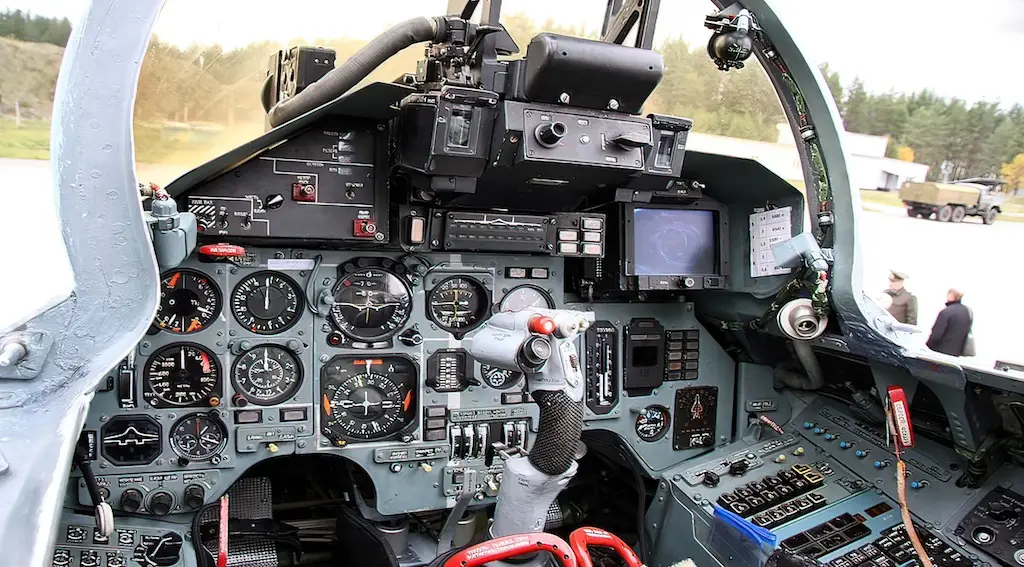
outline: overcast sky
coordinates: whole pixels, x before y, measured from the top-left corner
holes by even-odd
[[[943,95],[1005,103],[1024,102],[1024,83],[1019,70],[1020,54],[1024,52],[1024,0],[993,0],[984,5],[960,0],[783,0],[772,2],[804,50],[817,62],[826,62],[839,71],[845,85],[859,75],[871,91],[912,91],[928,87]],[[373,36],[390,24],[415,15],[442,14],[448,2],[440,0],[167,0],[155,30],[161,39],[181,44],[218,41],[230,47],[261,39],[286,42],[297,37]],[[599,29],[603,15],[604,0],[504,0],[505,13],[522,12],[537,20],[552,19],[561,24]],[[712,8],[705,0],[662,0],[657,38],[682,35],[694,43],[704,44],[709,34],[702,26],[702,16]],[[75,22],[88,0],[0,0],[0,6],[19,8],[50,16],[67,16]]]

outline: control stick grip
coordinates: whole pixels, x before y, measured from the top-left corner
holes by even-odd
[[[535,390],[532,394],[540,410],[537,438],[529,454],[529,462],[540,471],[551,476],[559,475],[568,471],[574,461],[578,443],[581,439],[583,424],[583,401],[573,401],[565,391]]]

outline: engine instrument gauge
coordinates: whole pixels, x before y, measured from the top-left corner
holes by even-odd
[[[325,365],[321,372],[322,395],[321,404],[321,418],[323,426],[323,434],[337,443],[377,440],[394,437],[414,421],[417,410],[416,398],[418,370],[411,360],[400,356],[388,356],[380,358],[366,358],[346,356],[336,356]]]
[[[481,364],[481,371],[483,380],[489,387],[501,390],[510,388],[518,384],[524,375],[521,372],[489,365]]]
[[[400,330],[408,320],[411,313],[411,293],[405,282],[392,272],[378,268],[368,268],[347,275],[338,282],[333,291],[335,302],[331,308],[330,315],[331,321],[339,330],[354,340],[368,342],[385,340]]]
[[[279,404],[294,396],[301,384],[302,376],[302,368],[300,363],[292,352],[280,346],[266,344],[257,346],[243,353],[236,359],[232,372],[232,379],[235,390],[255,405],[267,406]]]
[[[262,271],[251,274],[240,281],[233,290],[230,301],[231,312],[239,323],[253,333],[267,335],[279,333],[292,327],[301,317],[303,306],[303,299],[301,289],[295,281],[280,272]]]
[[[174,343],[161,348],[151,355],[143,370],[143,398],[154,407],[185,407],[207,405],[220,405],[216,390],[220,379],[220,368],[216,357],[203,346],[193,343]]]
[[[640,439],[647,442],[653,442],[659,440],[668,432],[671,419],[671,415],[667,407],[659,405],[651,405],[639,411],[636,419],[635,426],[635,432]]]
[[[430,291],[427,301],[428,316],[441,328],[459,338],[485,321],[489,312],[490,302],[487,289],[476,279],[465,276],[455,276],[443,280]]]
[[[542,308],[553,309],[555,305],[550,295],[546,291],[536,286],[527,284],[518,286],[510,290],[502,299],[499,305],[499,311],[509,311],[514,312],[532,308]]]
[[[175,423],[170,432],[170,445],[172,449],[178,456],[191,461],[204,461],[218,456],[223,450],[227,443],[227,431],[225,426],[219,418],[206,413],[193,413],[183,417]]]
[[[160,302],[154,322],[155,327],[176,334],[188,334],[200,331],[208,326],[220,314],[222,299],[219,289],[206,275],[192,270],[182,269],[163,274],[160,286]]]

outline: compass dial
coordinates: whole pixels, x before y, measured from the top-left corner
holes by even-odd
[[[291,351],[276,345],[259,345],[245,352],[236,359],[232,374],[232,378],[235,389],[248,401],[256,405],[267,406],[283,403],[296,394],[301,384],[302,376],[301,365]]]
[[[216,357],[203,346],[192,343],[175,343],[161,348],[150,357],[143,370],[144,399],[156,407],[184,407],[206,405],[219,405],[219,399],[214,395],[220,378],[220,368]]]
[[[164,273],[160,286],[160,302],[154,322],[155,327],[176,334],[191,334],[202,330],[215,320],[220,313],[222,301],[220,291],[208,277],[197,271],[183,269]]]
[[[270,335],[282,332],[293,326],[301,317],[303,306],[302,292],[297,283],[285,274],[269,271],[262,271],[250,275],[239,282],[232,292],[230,306],[235,319],[244,327],[254,333],[264,335]]]
[[[403,357],[363,358],[336,356],[326,364],[321,373],[322,391],[322,413],[323,433],[336,442],[367,441],[392,437],[414,421],[416,410],[417,371],[411,361]]]
[[[378,268],[369,268],[349,274],[339,281],[333,291],[335,301],[330,312],[330,319],[339,330],[354,340],[368,342],[385,340],[400,330],[408,321],[411,311],[411,294],[407,285],[394,273]]]

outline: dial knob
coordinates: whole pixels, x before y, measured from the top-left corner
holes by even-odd
[[[199,485],[192,485],[186,488],[184,497],[185,503],[190,509],[197,510],[205,503],[205,491],[203,487]]]
[[[142,493],[136,489],[132,488],[123,492],[120,501],[120,508],[125,511],[132,513],[138,511],[141,507],[143,499]]]
[[[169,493],[162,491],[158,491],[151,496],[149,505],[149,509],[153,514],[162,516],[167,514],[170,512],[173,505],[173,498]]]
[[[142,537],[142,542],[135,549],[136,561],[142,565],[157,567],[167,567],[178,563],[183,541],[181,536],[174,532],[168,532],[160,536],[154,536],[146,535]]]
[[[564,123],[558,121],[551,123],[544,123],[538,126],[535,131],[535,136],[538,142],[542,145],[549,148],[556,146],[567,134],[567,129]]]

